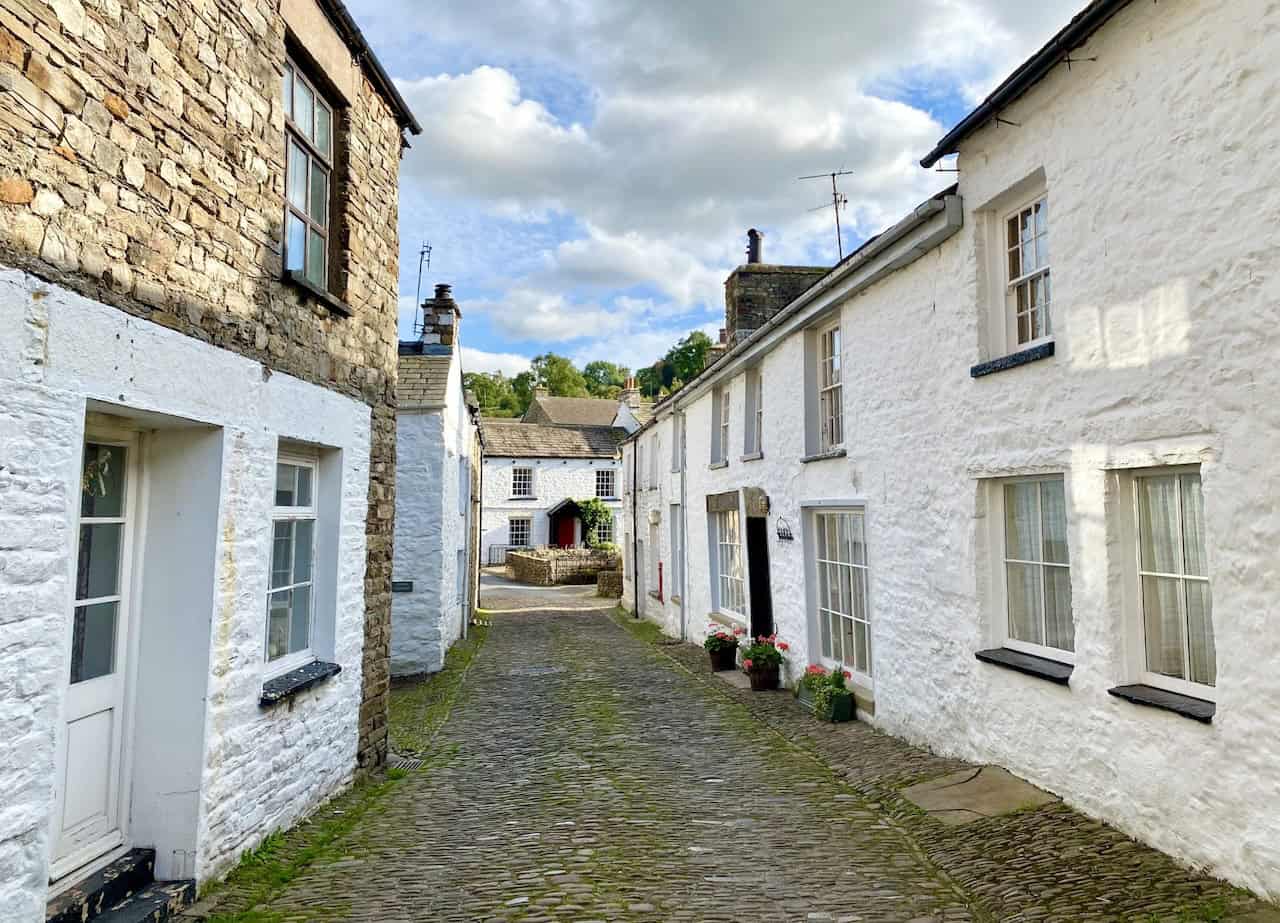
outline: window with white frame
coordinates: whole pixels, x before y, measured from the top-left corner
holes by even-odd
[[[285,190],[284,264],[286,271],[298,272],[311,284],[325,290],[329,289],[330,221],[331,194],[334,163],[334,109],[315,86],[291,60],[286,60],[282,91],[285,120],[286,159]]]
[[[659,528],[656,523],[651,523],[649,529],[649,547],[651,551],[651,560],[649,564],[649,587],[651,592],[660,595],[663,590],[661,577],[662,571]]]
[[[727,386],[713,390],[713,405],[712,464],[721,464],[727,462],[730,430],[730,411],[729,394]]]
[[[1199,469],[1181,468],[1142,474],[1134,477],[1138,551],[1138,593],[1140,597],[1146,673],[1143,679],[1178,691],[1201,692],[1216,685],[1216,658],[1206,548],[1204,510]]]
[[[738,510],[728,510],[713,513],[718,609],[724,612],[740,615],[745,614],[745,586]]]
[[[648,481],[648,486],[652,489],[657,488],[659,483],[660,451],[660,441],[656,431],[652,438],[648,456],[649,460]]]
[[[531,537],[531,519],[527,517],[515,517],[509,519],[508,528],[508,545],[514,547],[529,547]]]
[[[816,511],[813,516],[816,589],[816,618],[822,658],[831,666],[845,668],[868,679],[872,674],[872,644],[868,598],[865,518],[862,510]]]
[[[277,460],[272,517],[272,553],[267,606],[266,661],[286,667],[295,661],[300,663],[312,659],[310,650],[314,604],[314,568],[317,510],[316,495],[318,461],[314,457],[281,452]]]
[[[684,421],[682,415],[673,413],[672,418],[671,472],[676,473],[683,470],[684,450]]]
[[[817,356],[818,418],[819,452],[834,451],[843,445],[842,356],[841,347],[841,330],[838,324],[819,331]]]
[[[595,496],[601,498],[611,498],[615,496],[616,484],[616,471],[611,468],[596,469],[595,476]]]
[[[633,473],[634,483],[634,488],[637,492],[641,489],[643,475],[645,471],[645,451],[643,442],[637,441],[635,445],[636,458],[635,465],[635,469]]]
[[[626,533],[624,537],[623,555],[624,573],[624,578],[628,580],[632,579],[633,556],[635,552],[632,543],[632,538],[630,533]]]
[[[999,483],[1003,538],[1003,578],[1005,590],[1005,613],[1003,645],[1050,658],[1069,660],[1074,648],[1074,626],[1072,613],[1065,491],[1062,476],[1016,478]]]
[[[750,458],[762,454],[763,406],[763,378],[759,369],[751,369],[746,374],[746,411],[744,431],[744,454]]]
[[[615,537],[613,516],[611,516],[600,521],[594,529],[596,543],[613,543]]]
[[[512,497],[533,497],[533,469],[528,467],[514,467],[512,471]]]
[[[1007,279],[1006,306],[1016,328],[1016,343],[1022,345],[1050,336],[1052,332],[1048,232],[1048,206],[1046,197],[1041,196],[1034,201],[1019,208],[1005,218],[1005,247],[1007,259]]]
[[[458,549],[456,553],[456,602],[461,605],[465,602],[466,588],[466,553],[464,549]]]

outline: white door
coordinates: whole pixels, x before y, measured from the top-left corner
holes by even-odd
[[[65,703],[65,724],[59,737],[53,859],[50,878],[55,880],[89,863],[123,843],[121,783],[129,596],[130,559],[136,515],[137,443],[129,440],[95,440],[91,433],[84,448],[75,562],[75,600],[70,621],[70,652]]]

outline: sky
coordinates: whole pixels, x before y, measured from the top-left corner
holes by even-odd
[[[791,0],[503,0],[348,0],[348,7],[423,127],[400,164],[400,335],[411,338],[421,245],[433,247],[421,292],[448,282],[462,310],[463,369],[518,374],[533,356],[553,350],[583,365],[598,358],[637,368],[649,365],[693,329],[714,335],[723,324],[723,280],[744,258],[747,228],[763,230],[765,262],[829,266],[837,260],[831,208],[829,180],[800,181],[802,175],[851,170],[839,183],[849,202],[842,215],[845,253],[954,180],[917,164],[941,136],[1084,5],[1082,0]]]

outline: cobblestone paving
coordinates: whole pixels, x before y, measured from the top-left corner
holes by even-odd
[[[774,921],[1162,920],[1235,919],[1262,907],[1244,894],[1182,869],[1165,857],[1058,805],[949,828],[925,817],[896,794],[900,787],[962,768],[860,725],[825,726],[803,715],[788,695],[743,693],[710,676],[699,648],[648,644],[621,622],[599,613],[536,612],[493,616],[493,625],[420,769],[411,772],[355,824],[340,849],[305,868],[245,920],[491,921],[605,920]]]

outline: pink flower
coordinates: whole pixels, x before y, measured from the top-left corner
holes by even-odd
[[[769,640],[763,634],[757,637],[758,643],[765,643]]]
[[[733,629],[733,633],[736,637],[745,634],[745,630],[740,626],[735,626]]]
[[[750,670],[752,666],[752,660],[748,658],[744,658],[743,662],[743,666],[745,670]]]
[[[844,678],[847,680],[852,678],[851,672],[847,670],[844,670],[843,673]]]
[[[789,645],[785,642],[780,642],[776,645],[779,650],[784,651],[789,651]]]
[[[822,666],[815,664],[807,666],[806,673],[813,675],[819,675],[826,676],[826,671]]]

